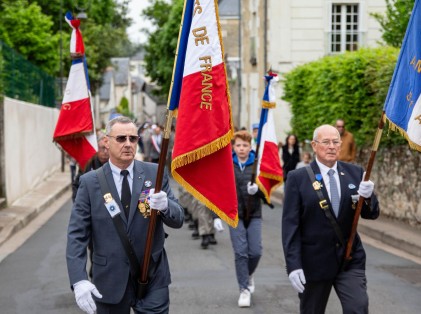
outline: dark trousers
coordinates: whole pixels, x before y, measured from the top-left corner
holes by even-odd
[[[368,299],[366,281],[365,270],[356,269],[352,269],[347,271],[343,271],[338,274],[334,280],[317,282],[306,282],[304,292],[299,294],[300,302],[300,313],[305,314],[324,314],[326,307],[332,286],[333,286],[341,303],[344,314],[349,314],[353,313],[363,314],[368,313]]]
[[[130,279],[121,303],[115,304],[109,304],[103,303],[96,301],[97,310],[96,314],[130,314],[130,309],[133,308],[135,314],[150,314],[154,313],[159,314],[169,314],[169,291],[168,287],[165,287],[151,291],[148,291],[146,295],[140,300],[136,298],[134,288]]]

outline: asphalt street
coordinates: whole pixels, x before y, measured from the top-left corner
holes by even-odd
[[[252,297],[252,307],[244,309],[237,308],[237,302],[239,293],[235,277],[234,263],[228,229],[217,235],[218,244],[206,250],[200,249],[200,240],[191,240],[191,232],[186,225],[181,229],[166,229],[170,235],[166,242],[173,282],[170,287],[171,303],[170,313],[182,314],[245,313],[298,313],[298,298],[290,285],[284,270],[284,264],[280,234],[281,207],[277,206],[274,210],[265,207],[263,226],[263,241],[264,253],[255,275],[256,291]],[[59,313],[70,314],[82,313],[77,307],[68,282],[65,259],[66,232],[71,203],[67,198],[57,206],[57,213],[51,213],[51,218],[44,218],[45,222],[35,221],[9,240],[9,249],[14,245],[19,247],[0,262],[0,313],[8,314],[23,313],[46,314]],[[368,261],[367,266],[368,288],[370,300],[370,313],[410,314],[418,313],[421,308],[421,265],[373,247],[366,245]],[[326,314],[341,313],[340,303],[332,292]],[[25,237],[29,238],[24,242]]]

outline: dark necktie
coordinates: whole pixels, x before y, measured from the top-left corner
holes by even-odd
[[[131,197],[131,193],[129,184],[127,176],[128,176],[129,172],[128,170],[123,170],[122,169],[121,174],[124,178],[123,179],[121,193],[121,202],[123,206],[124,212],[126,216],[127,220],[129,216]]]
[[[332,169],[331,168],[328,172],[329,178],[330,191],[330,195],[332,207],[336,217],[338,217],[338,216],[340,201],[339,197],[338,188],[335,177],[334,176],[335,171]]]

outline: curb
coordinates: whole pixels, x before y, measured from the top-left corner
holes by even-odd
[[[35,218],[55,201],[71,188],[70,179],[70,174],[67,172],[55,172],[38,185],[33,189],[17,200],[12,204],[5,208],[0,210],[0,246],[17,232],[26,226]]]

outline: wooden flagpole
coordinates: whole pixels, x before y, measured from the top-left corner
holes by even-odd
[[[351,253],[354,240],[356,235],[359,218],[365,198],[360,195],[358,202],[355,212],[352,226],[350,235],[347,242],[345,254],[344,258],[343,269],[346,269],[348,265],[352,258]],[[381,138],[384,125],[385,116],[385,112],[383,111],[379,122],[378,127],[368,163],[366,168],[366,172],[363,181],[369,181],[370,177],[376,154],[378,149]]]

